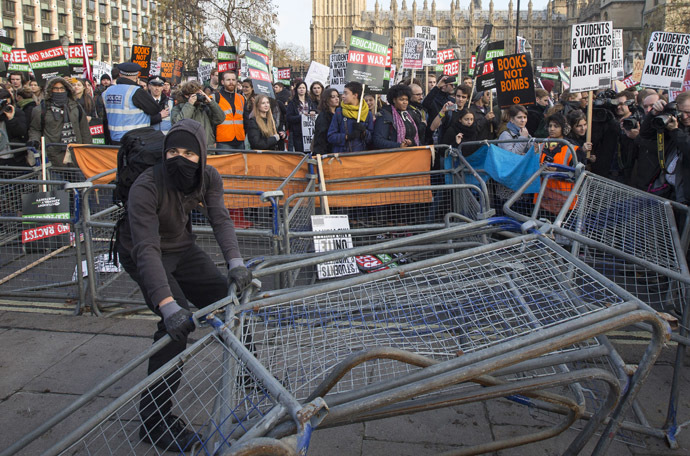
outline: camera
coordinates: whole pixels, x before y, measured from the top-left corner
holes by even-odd
[[[628,117],[622,120],[622,128],[629,131],[630,130],[636,129],[639,127],[639,123],[638,119],[633,116]]]
[[[604,123],[614,119],[617,105],[617,101],[615,97],[616,93],[609,90],[597,94],[597,96],[593,101],[592,122]]]
[[[11,103],[6,99],[2,99],[1,101],[0,99],[0,112],[10,112],[12,109]]]
[[[680,115],[677,109],[677,105],[674,101],[665,105],[663,112],[653,118],[651,122],[652,127],[657,130],[663,130],[669,122],[672,117],[676,118]]]
[[[200,92],[199,92],[195,94],[197,96],[196,101],[194,104],[194,106],[199,106],[205,104],[209,103],[208,102],[204,93]]]

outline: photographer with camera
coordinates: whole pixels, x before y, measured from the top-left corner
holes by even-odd
[[[10,150],[9,143],[14,142],[24,143],[26,141],[28,125],[24,111],[12,104],[12,100],[11,93],[5,89],[0,89],[0,154],[4,154]],[[15,154],[0,155],[0,166],[27,166],[27,152],[20,152]]]
[[[637,155],[638,143],[637,138],[640,131],[640,116],[636,101],[636,93],[628,90],[618,93],[616,111],[616,116],[619,121],[620,128],[618,138],[618,145],[616,151],[616,155],[611,165],[611,178],[623,183],[628,184]]]
[[[207,144],[211,147],[215,147],[216,139],[216,127],[225,121],[225,114],[218,104],[203,92],[201,84],[197,81],[187,81],[180,85],[175,98],[177,102],[172,110],[171,117],[172,125],[183,119],[191,119],[200,123],[203,127],[206,133]]]
[[[616,158],[618,148],[620,129],[620,121],[616,118],[617,96],[615,91],[608,89],[597,94],[593,102],[591,125],[591,137],[592,149],[596,154],[596,161],[590,163],[590,169],[593,173],[607,178],[611,178],[612,163]]]
[[[683,204],[690,204],[690,92],[681,92],[673,103],[667,103],[663,100],[659,100],[653,104],[652,109],[643,120],[640,130],[640,151],[633,175],[633,185],[658,195],[672,199]]]

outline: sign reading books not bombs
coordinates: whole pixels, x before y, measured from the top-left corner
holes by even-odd
[[[171,80],[171,85],[179,85],[182,81],[182,76],[184,69],[184,62],[179,59],[174,59],[173,66],[173,72]]]
[[[613,32],[612,21],[592,23],[576,24],[572,26],[570,92],[579,92],[609,88],[611,81],[613,53],[612,49],[613,41]]]
[[[58,40],[52,40],[43,42],[31,43],[26,43],[26,50],[29,63],[39,85],[44,86],[49,79],[58,76],[69,76],[70,70],[63,47]]]
[[[168,81],[172,81],[174,62],[170,61],[172,62],[161,61],[160,72],[160,76],[164,78]]]
[[[387,36],[379,35],[367,31],[354,30],[351,35],[348,56],[346,76],[346,81],[357,81],[363,84],[379,87],[383,87],[384,74],[386,67],[386,60],[389,39]]]
[[[250,52],[246,52],[245,57],[248,69],[249,76],[252,80],[253,88],[255,93],[269,96],[271,98],[275,98],[271,80],[271,76],[263,56]]]
[[[132,62],[139,64],[142,68],[141,73],[141,78],[148,78],[150,74],[152,50],[152,47],[148,46],[138,45],[132,45],[131,56]]]
[[[646,57],[640,83],[643,87],[674,90],[678,91],[682,90],[686,70],[690,53],[690,35],[685,34],[656,31],[652,33],[647,49]]]
[[[514,55],[493,58],[494,73],[496,84],[498,104],[502,108],[506,108],[512,105],[530,105],[536,102],[533,72],[529,54],[517,54]]]

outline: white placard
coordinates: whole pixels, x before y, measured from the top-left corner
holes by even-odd
[[[644,68],[641,79],[641,86],[648,88],[666,89],[678,91],[682,89],[690,52],[690,35],[676,33],[655,31],[651,35],[647,50]]]
[[[312,61],[310,65],[309,69],[305,78],[305,82],[310,89],[312,83],[316,81],[321,82],[324,86],[328,85],[330,68],[327,66],[317,62]]]
[[[342,93],[346,82],[345,78],[348,53],[344,53],[342,54],[331,54],[329,61],[330,65],[329,72],[330,87],[337,89],[339,93]]]
[[[579,92],[609,88],[611,84],[613,31],[612,22],[604,22],[577,24],[572,25],[570,84],[570,92]]]
[[[324,279],[338,277],[355,274],[359,271],[354,257],[346,257],[348,258],[322,263],[317,266],[318,279]],[[321,253],[336,250],[343,250],[353,248],[352,237],[348,234],[343,235],[329,236],[314,236],[314,243],[315,252]],[[323,231],[350,230],[349,221],[347,215],[313,215],[311,218],[313,231]]]
[[[311,145],[314,133],[314,131],[316,116],[312,116],[304,114],[301,114],[302,135],[304,148],[304,152],[311,152]]]
[[[211,78],[211,72],[215,66],[212,62],[204,62],[201,60],[199,60],[198,69],[198,80],[204,83],[209,82]]]
[[[612,69],[611,76],[612,80],[621,80],[625,78],[623,51],[623,29],[613,29],[612,62]]]
[[[437,39],[438,35],[438,27],[419,26],[415,26],[414,38],[421,38],[426,40],[424,59],[424,66],[435,66],[437,61],[438,41]]]
[[[112,66],[106,62],[98,61],[94,61],[92,70],[93,74],[94,81],[100,84],[100,79],[103,74],[108,74],[108,76],[112,76]]]

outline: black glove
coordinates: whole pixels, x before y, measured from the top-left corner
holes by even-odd
[[[192,314],[189,310],[182,308],[174,301],[172,301],[159,308],[162,313],[167,332],[174,341],[182,341],[187,335],[195,330],[195,326],[192,318]]]
[[[40,141],[34,140],[30,140],[26,142],[26,146],[29,147],[31,147],[38,151],[40,151],[41,145],[40,146]]]
[[[353,125],[353,136],[358,136],[363,140],[365,140],[367,128],[367,126],[365,122],[358,122]]]
[[[234,282],[236,285],[238,294],[240,293],[250,285],[252,280],[252,275],[251,271],[244,266],[236,266],[228,271],[228,279],[230,283]]]

